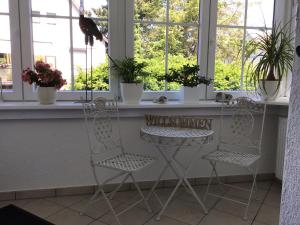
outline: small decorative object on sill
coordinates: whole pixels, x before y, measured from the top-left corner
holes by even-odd
[[[24,69],[22,75],[22,79],[24,82],[28,82],[30,85],[34,84],[38,86],[37,91],[37,96],[40,103],[41,104],[54,104],[56,100],[56,90],[58,90],[66,84],[66,80],[62,78],[62,72],[56,69],[53,70],[48,63],[44,63],[43,61],[37,61],[34,67],[35,70],[30,70],[30,68]]]
[[[167,103],[168,99],[166,96],[161,96],[157,99],[154,99],[153,101],[154,103],[165,104]]]
[[[233,96],[232,95],[220,92],[219,91],[216,95],[216,102],[221,102],[228,103],[232,100]]]

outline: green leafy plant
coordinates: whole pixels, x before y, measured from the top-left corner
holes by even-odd
[[[252,53],[256,55],[251,61],[250,65],[248,68],[248,73],[250,70],[250,79],[255,86],[262,80],[263,90],[265,90],[265,81],[278,81],[277,90],[283,77],[286,76],[287,72],[292,69],[293,63],[293,57],[294,53],[293,40],[294,40],[291,33],[287,28],[287,24],[283,26],[275,24],[271,31],[264,29],[262,34],[256,34],[259,36],[255,39],[254,39],[248,43],[252,46]]]
[[[200,70],[199,65],[191,65],[187,64],[180,67],[182,68],[176,69],[170,69],[171,72],[165,75],[164,77],[167,82],[176,82],[186,87],[195,87],[201,84],[209,85],[210,84],[212,80],[203,76],[199,76],[199,72]]]
[[[111,59],[114,65],[113,66],[117,71],[119,75],[124,83],[139,83],[143,81],[143,78],[149,75],[148,73],[144,71],[145,66],[146,68],[146,63],[142,62],[142,63],[137,62],[134,58],[127,58],[127,57],[122,60],[113,60]]]

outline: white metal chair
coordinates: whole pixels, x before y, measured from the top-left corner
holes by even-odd
[[[138,204],[143,200],[149,212],[151,212],[150,207],[135,179],[133,175],[134,172],[141,170],[152,164],[156,159],[152,157],[126,152],[123,147],[120,133],[119,120],[119,115],[117,102],[113,100],[107,100],[103,98],[97,98],[92,102],[83,104],[85,120],[88,136],[90,155],[90,162],[95,180],[97,184],[98,188],[97,190],[90,200],[85,210],[94,202],[99,200],[101,194],[107,203],[115,218],[118,225],[121,225],[119,216]],[[126,208],[117,214],[110,201],[129,177],[131,178],[141,198],[141,199]],[[118,172],[118,173],[108,178],[101,182],[99,177],[100,173],[97,173],[100,168],[112,169]],[[121,183],[110,193],[105,193],[104,189],[104,185],[113,180],[118,179],[116,178],[123,177]]]
[[[243,219],[247,219],[248,211],[252,196],[256,189],[256,178],[259,166],[259,162],[261,157],[261,149],[266,109],[266,105],[261,103],[256,102],[249,98],[245,97],[241,97],[233,100],[226,104],[224,103],[221,109],[220,127],[218,144],[216,150],[205,155],[202,158],[209,161],[210,165],[212,166],[212,170],[205,195],[204,196],[204,201],[208,195],[210,195],[232,201],[246,206]],[[250,190],[235,186],[223,183],[219,177],[216,167],[218,163],[229,164],[247,169],[253,175],[253,182]],[[213,177],[214,174],[219,185],[220,184],[239,189],[243,191],[246,191],[250,194],[246,202],[245,202],[225,196],[210,192],[209,190]]]

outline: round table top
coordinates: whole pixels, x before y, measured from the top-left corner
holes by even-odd
[[[176,145],[185,144],[183,145],[205,144],[211,142],[214,132],[213,130],[206,130],[189,128],[167,127],[151,126],[141,127],[141,137],[145,140],[149,142],[152,142],[160,144]]]

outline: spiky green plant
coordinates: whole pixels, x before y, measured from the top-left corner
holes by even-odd
[[[255,86],[259,86],[259,82],[261,79],[263,87],[259,87],[265,91],[265,81],[278,81],[277,91],[283,77],[287,75],[288,71],[292,69],[293,63],[294,50],[293,41],[294,39],[292,33],[288,29],[288,24],[282,26],[281,24],[275,24],[271,30],[264,29],[261,34],[257,34],[258,38],[254,39],[248,43],[252,46],[252,53],[259,52],[255,56],[251,61],[249,71],[251,71],[250,76],[251,81]]]

